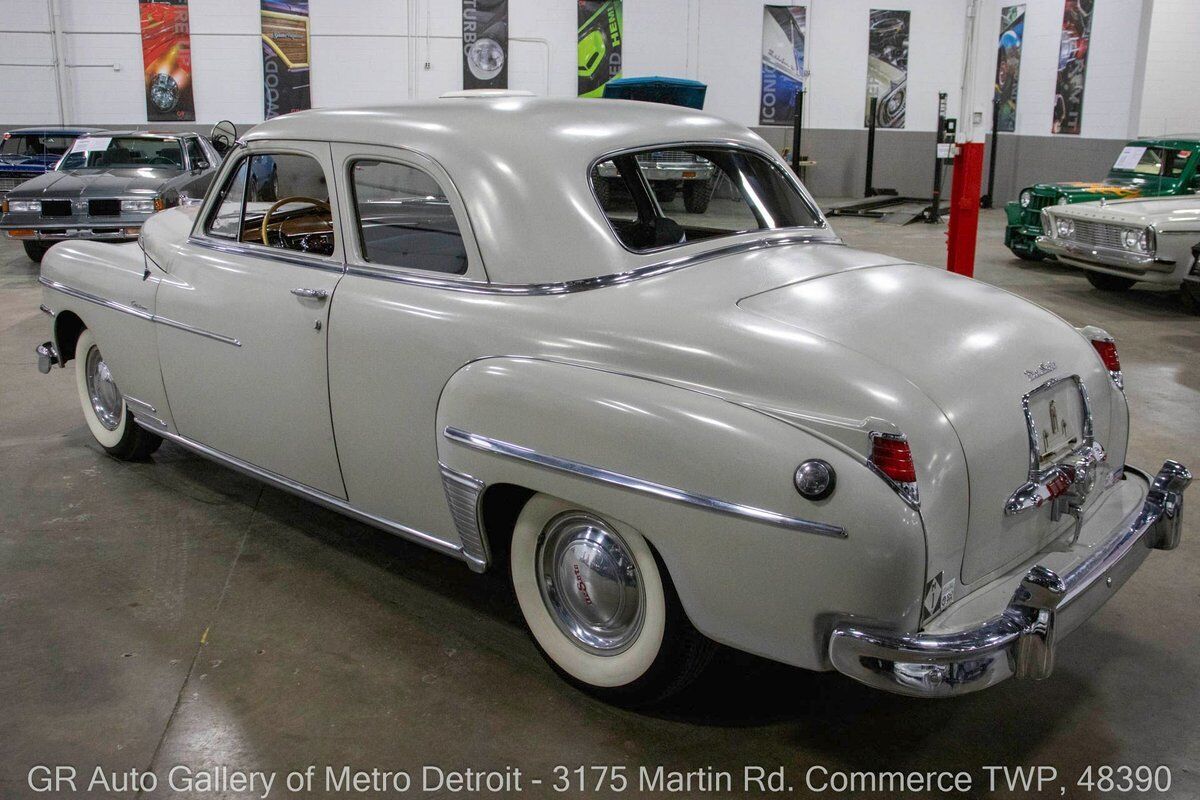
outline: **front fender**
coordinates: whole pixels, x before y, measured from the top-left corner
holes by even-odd
[[[634,526],[653,544],[666,566],[690,619],[703,634],[734,647],[811,669],[827,668],[826,643],[833,622],[851,617],[881,620],[900,630],[916,630],[927,561],[922,521],[875,475],[847,453],[791,425],[717,397],[637,377],[549,361],[515,358],[493,358],[475,362],[455,373],[443,391],[437,415],[440,461],[489,485],[511,484],[564,498]],[[799,495],[792,484],[795,467],[808,458],[823,458],[837,470],[837,489],[828,499],[812,503]],[[811,528],[787,522],[815,522]]]

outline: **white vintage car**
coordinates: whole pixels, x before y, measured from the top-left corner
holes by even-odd
[[[1085,270],[1088,279],[1096,288],[1106,291],[1124,291],[1140,281],[1179,288],[1195,312],[1200,314],[1200,265],[1197,261],[1197,246],[1200,242],[1200,196],[1185,195],[1177,197],[1160,197],[1096,202],[1047,208],[1042,212],[1044,235],[1037,239],[1037,247],[1063,262]]]
[[[163,439],[483,570],[507,570],[528,627],[549,662],[572,682],[615,702],[644,703],[677,691],[698,673],[717,642],[810,670],[835,669],[874,687],[919,696],[957,695],[1015,676],[1046,677],[1060,639],[1087,619],[1154,550],[1178,543],[1187,469],[1169,460],[1155,476],[1125,465],[1128,421],[1115,345],[1098,329],[1077,330],[1042,309],[989,285],[842,245],[803,188],[768,144],[744,128],[688,109],[620,101],[555,100],[491,94],[386,108],[311,111],[279,117],[252,129],[229,155],[203,203],[152,216],[138,244],[63,243],[50,250],[40,271],[52,339],[39,347],[42,370],[73,362],[84,416],[97,442],[116,458],[146,458]],[[703,214],[657,199],[640,170],[659,151],[688,152],[715,165],[718,184]],[[634,204],[605,212],[591,182],[612,165]]]

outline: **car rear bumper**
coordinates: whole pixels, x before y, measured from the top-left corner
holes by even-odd
[[[1126,472],[1149,483],[1145,501],[1105,540],[1097,544],[1083,561],[1061,576],[1040,564],[1027,572],[1004,612],[979,626],[957,631],[907,634],[844,623],[834,629],[828,650],[834,669],[874,688],[911,696],[930,697],[956,696],[986,688],[1010,677],[1041,679],[1051,675],[1057,643],[1084,622],[1134,573],[1152,549],[1169,550],[1176,548],[1181,534],[1183,492],[1192,480],[1189,471],[1177,462],[1167,461],[1153,479],[1128,466]]]

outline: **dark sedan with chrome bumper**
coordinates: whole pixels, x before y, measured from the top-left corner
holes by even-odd
[[[21,240],[29,257],[38,262],[54,242],[70,239],[94,239],[112,241],[128,241],[136,239],[145,220],[155,212],[178,204],[182,196],[202,197],[221,159],[209,141],[196,134],[164,134],[132,131],[91,134],[78,138],[54,170],[27,182],[10,192],[3,202],[0,228],[8,237]]]

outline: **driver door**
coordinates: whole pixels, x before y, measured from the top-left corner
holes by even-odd
[[[346,497],[334,443],[328,392],[327,345],[329,307],[343,271],[342,240],[328,144],[272,141],[255,143],[234,153],[221,171],[217,190],[210,193],[199,213],[192,234],[172,258],[157,295],[156,326],[163,378],[178,433],[211,448],[335,497]]]

